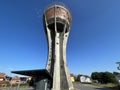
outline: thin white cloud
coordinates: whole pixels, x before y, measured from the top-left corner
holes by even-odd
[[[13,68],[7,68],[7,70],[13,70]]]

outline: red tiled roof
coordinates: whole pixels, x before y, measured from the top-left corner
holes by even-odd
[[[74,77],[74,74],[70,74],[71,77]]]
[[[6,76],[5,73],[1,73],[0,71],[0,77],[5,77]]]
[[[15,76],[16,77],[12,77],[12,80],[20,80],[20,78]]]

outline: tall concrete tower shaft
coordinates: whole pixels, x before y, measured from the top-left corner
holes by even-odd
[[[43,17],[44,25],[47,38],[48,44],[48,59],[46,67],[47,71],[50,73],[53,78],[53,87],[52,85],[53,90],[69,90],[73,89],[73,86],[71,81],[70,76],[66,62],[66,46],[69,33],[70,26],[71,22],[71,16],[69,11],[62,5],[58,4],[56,4],[49,6],[44,12]]]

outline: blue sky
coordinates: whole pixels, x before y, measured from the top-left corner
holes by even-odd
[[[4,72],[9,75],[11,75],[10,71],[13,70],[25,70],[34,69],[45,68],[46,63],[47,59],[47,43],[42,20],[42,15],[45,8],[50,4],[57,1],[63,2],[70,10],[72,15],[72,25],[70,31],[70,33],[67,46],[67,62],[69,67],[69,71],[72,73],[77,74],[86,74],[90,76],[91,72],[98,71],[111,71],[109,72],[118,71],[115,62],[120,61],[120,1],[118,0],[63,0],[0,0],[0,62],[1,60],[0,67],[0,72]]]

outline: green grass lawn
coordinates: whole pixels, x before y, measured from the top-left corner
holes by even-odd
[[[111,83],[105,84],[92,83],[87,83],[98,87],[99,87],[103,88],[101,87],[106,88],[110,88],[118,90],[120,90],[120,85]],[[75,82],[72,84],[82,84],[79,82]],[[75,90],[76,90],[76,89],[75,88]]]
[[[91,84],[99,87],[109,88],[120,89],[120,86],[117,84],[110,83],[106,84],[99,84],[93,83]]]

